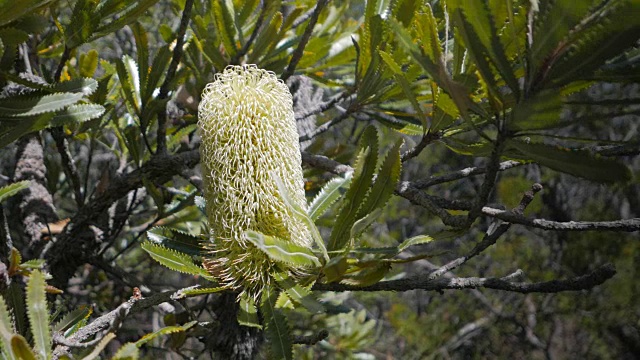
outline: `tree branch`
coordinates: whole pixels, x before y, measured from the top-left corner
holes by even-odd
[[[420,180],[413,182],[414,186],[419,189],[424,189],[439,184],[459,180],[468,177],[483,174],[487,172],[487,168],[479,167],[470,167],[440,176],[432,176],[427,179]],[[509,160],[509,161],[500,162],[498,170],[501,171],[507,170],[518,166],[525,165],[524,163]]]
[[[160,88],[158,99],[162,100],[168,98],[169,89],[174,77],[183,52],[184,39],[190,17],[191,9],[195,0],[186,0],[176,39],[176,43],[173,52],[172,58],[164,81]],[[156,154],[165,154],[167,149],[166,144],[166,120],[167,122],[166,106],[163,106],[158,112],[157,145]]]
[[[321,12],[328,2],[328,0],[318,0],[318,1],[305,30],[297,47],[294,51],[291,59],[287,67],[281,77],[282,80],[285,81],[292,75],[294,74],[296,67],[302,56],[305,48],[310,38],[316,23],[318,19]]]
[[[554,293],[566,291],[577,291],[590,289],[613,277],[616,273],[615,267],[611,264],[604,264],[588,274],[563,280],[556,280],[534,283],[514,282],[511,275],[501,278],[479,278],[475,277],[463,278],[440,278],[431,280],[428,276],[420,275],[403,279],[384,281],[372,285],[361,287],[335,283],[325,284],[318,283],[314,285],[313,290],[332,291],[405,291],[419,289],[430,291],[439,291],[451,289],[456,290],[482,288],[522,293]],[[520,271],[514,273],[519,275]]]

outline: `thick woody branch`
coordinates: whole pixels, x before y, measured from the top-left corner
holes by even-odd
[[[440,176],[432,176],[427,179],[419,180],[414,182],[414,186],[419,189],[423,189],[443,183],[450,182],[473,176],[487,173],[487,168],[479,167],[470,167]],[[524,163],[509,160],[500,163],[498,169],[499,171],[503,171],[523,165]]]

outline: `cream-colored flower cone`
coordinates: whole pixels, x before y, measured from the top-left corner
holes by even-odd
[[[298,245],[311,246],[309,231],[303,223],[298,222],[288,210],[279,195],[277,186],[269,172],[275,172],[282,180],[296,204],[306,209],[299,143],[292,105],[292,97],[286,85],[271,72],[249,66],[229,66],[221,73],[216,75],[215,81],[206,86],[199,107],[199,127],[202,139],[201,148],[201,159],[208,219],[212,237],[210,246],[212,258],[204,262],[207,269],[223,284],[242,289],[253,297],[258,297],[262,288],[270,282],[269,271],[273,264],[263,253],[253,247],[243,236],[244,231],[250,229],[291,241]]]

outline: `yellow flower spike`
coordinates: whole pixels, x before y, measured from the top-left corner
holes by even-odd
[[[205,261],[206,269],[222,283],[236,289],[241,289],[253,298],[258,298],[263,288],[271,283],[270,269],[275,265],[267,256],[244,238],[244,231],[252,230],[293,242],[299,246],[311,247],[311,235],[304,224],[296,220],[279,195],[277,185],[270,173],[274,172],[282,180],[294,202],[306,209],[300,150],[293,109],[293,100],[288,88],[273,72],[259,69],[254,65],[240,66],[229,66],[221,73],[215,75],[215,81],[205,87],[199,107],[199,127],[202,139],[200,148],[205,198],[207,202],[207,215],[211,232],[211,242],[207,245],[213,257]]]

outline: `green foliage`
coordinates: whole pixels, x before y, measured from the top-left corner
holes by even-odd
[[[195,263],[190,256],[154,243],[147,241],[141,245],[142,249],[146,251],[152,258],[164,266],[172,270],[188,274],[202,276],[209,279],[209,275],[205,269]]]
[[[271,259],[291,266],[312,267],[319,267],[320,263],[315,254],[305,247],[299,246],[291,242],[271,236],[250,230],[245,231],[245,238],[260,250],[270,257]]]
[[[0,203],[4,202],[4,201],[10,197],[15,195],[29,186],[29,181],[22,181],[7,185],[0,188]]]
[[[269,342],[270,356],[275,359],[286,359],[288,360],[293,358],[292,349],[292,345],[289,326],[287,321],[281,310],[276,308],[276,303],[278,295],[277,292],[272,290],[264,294],[262,302],[260,307],[265,320],[266,320],[265,329],[265,334]]]
[[[49,317],[45,293],[45,285],[44,276],[40,271],[36,270],[32,272],[27,285],[26,295],[27,303],[27,312],[35,345],[35,352],[42,358],[48,358],[51,352],[49,326]]]

